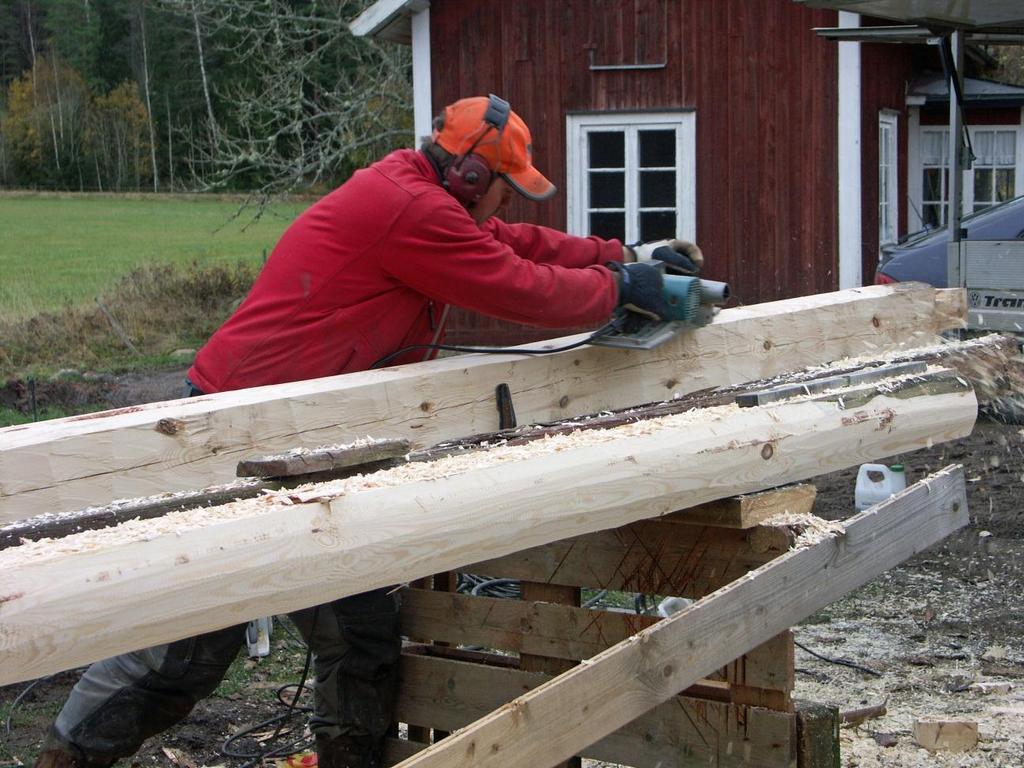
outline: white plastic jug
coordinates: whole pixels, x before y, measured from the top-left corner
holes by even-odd
[[[857,511],[861,511],[875,504],[888,498],[906,487],[906,477],[903,465],[898,464],[890,466],[868,463],[860,466],[857,477],[855,491],[855,507]]]

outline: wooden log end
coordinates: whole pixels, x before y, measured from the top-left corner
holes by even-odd
[[[978,722],[957,718],[935,717],[923,717],[916,719],[913,723],[913,732],[915,740],[920,746],[930,751],[966,752],[972,749],[978,744]]]

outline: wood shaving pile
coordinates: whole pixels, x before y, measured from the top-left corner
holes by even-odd
[[[294,448],[279,454],[260,456],[261,461],[276,461],[303,456],[318,452],[342,452],[348,450],[382,444],[391,441],[384,439],[375,438],[367,436],[347,443],[323,445],[311,448],[303,447]]]
[[[809,513],[797,513],[783,512],[765,519],[761,524],[766,526],[781,527],[797,529],[799,533],[794,543],[793,549],[805,549],[817,544],[829,538],[837,537],[845,534],[845,528],[841,521],[829,521]]]

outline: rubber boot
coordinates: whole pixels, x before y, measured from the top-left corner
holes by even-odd
[[[382,764],[381,746],[370,736],[343,735],[332,738],[325,734],[317,734],[315,740],[318,768],[379,768]]]

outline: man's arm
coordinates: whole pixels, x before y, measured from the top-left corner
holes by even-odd
[[[621,247],[617,242],[575,238],[540,227],[530,227],[534,232],[521,231],[523,239],[517,243],[529,255],[538,255],[546,249],[559,251],[547,262],[530,260],[491,234],[488,227],[480,228],[461,207],[444,205],[427,208],[397,224],[381,246],[380,263],[387,273],[430,298],[504,319],[548,327],[567,327],[605,322],[615,307],[618,297],[616,280],[610,271],[594,262],[622,259]]]
[[[605,240],[594,236],[582,237],[570,235],[547,227],[529,224],[509,224],[493,217],[480,227],[492,235],[496,240],[509,246],[518,256],[538,264],[549,264],[572,268],[577,268],[614,261],[622,262],[631,252],[617,240]]]

